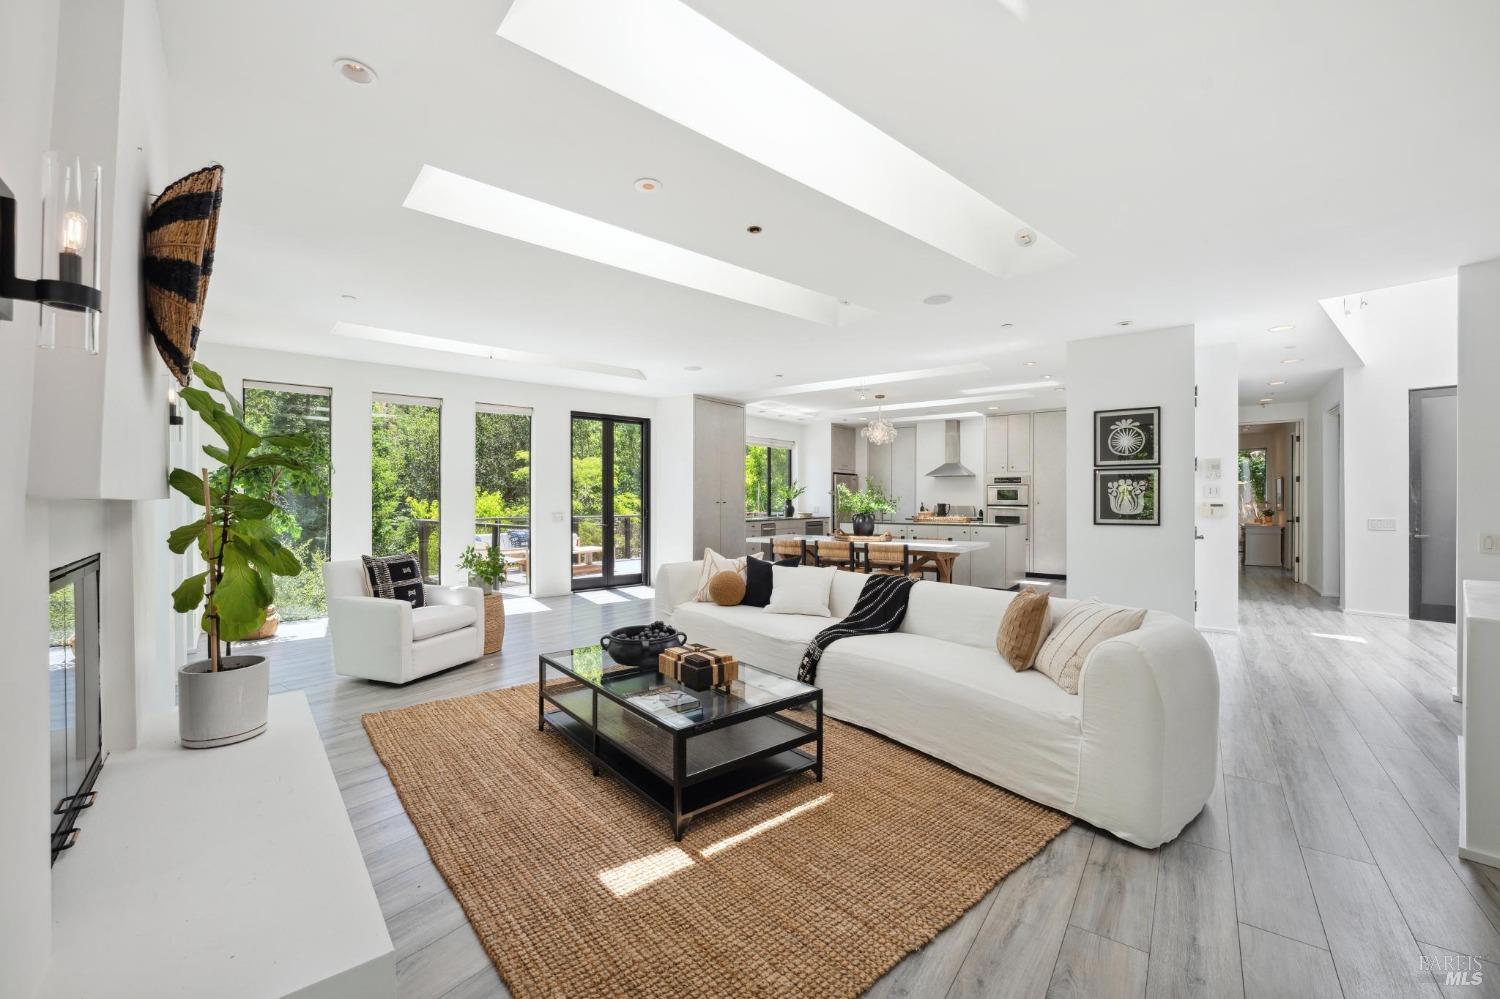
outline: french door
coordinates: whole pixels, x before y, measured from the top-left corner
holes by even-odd
[[[649,528],[649,420],[587,413],[573,413],[571,430],[572,512],[572,538],[570,565],[574,590],[641,584],[647,580]]]

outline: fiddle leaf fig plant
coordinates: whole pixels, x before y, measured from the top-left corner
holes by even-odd
[[[185,387],[178,395],[222,441],[201,449],[220,466],[211,473],[206,467],[197,474],[179,467],[169,473],[169,485],[204,509],[200,518],[169,533],[168,546],[179,555],[195,544],[206,569],[184,580],[172,594],[175,611],[188,614],[202,608],[202,628],[208,633],[210,670],[220,669],[221,644],[243,639],[260,629],[275,598],[274,576],[298,576],[304,569],[296,555],[277,540],[271,519],[278,509],[273,500],[276,480],[283,474],[310,471],[301,457],[314,443],[309,436],[297,434],[257,436],[245,423],[241,402],[226,390],[221,376],[199,362],[192,369],[204,388]],[[224,403],[215,398],[213,391],[223,396]]]

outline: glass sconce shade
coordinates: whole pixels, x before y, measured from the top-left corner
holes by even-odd
[[[97,165],[84,163],[81,159],[49,151],[43,161],[41,265],[36,297],[44,306],[38,345],[49,348],[56,346],[59,327],[77,328],[82,348],[93,355],[99,352],[98,317],[101,303],[102,187],[102,169]]]

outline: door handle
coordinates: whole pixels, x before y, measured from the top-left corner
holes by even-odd
[[[1420,533],[1413,533],[1410,537],[1414,540],[1427,540],[1430,536],[1426,534]]]

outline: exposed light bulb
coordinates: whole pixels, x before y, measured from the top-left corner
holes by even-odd
[[[62,225],[61,248],[63,252],[81,254],[87,244],[88,228],[88,218],[80,211],[69,211],[63,214]]]

